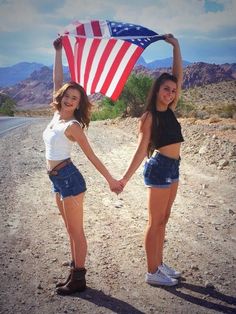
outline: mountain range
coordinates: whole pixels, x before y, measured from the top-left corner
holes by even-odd
[[[39,70],[46,65],[39,63],[37,63],[21,62],[14,65],[6,67],[0,67],[0,87],[7,87],[12,86],[23,80],[27,79],[34,71],[38,71]],[[138,60],[136,64],[136,67],[140,65],[145,67],[151,70],[157,68],[170,67],[172,63],[172,58],[168,58],[159,60],[155,60],[151,62],[146,62],[144,58],[141,56]],[[188,66],[186,65],[192,64],[191,63],[187,61],[183,61],[183,66]],[[67,73],[68,71],[68,67],[64,65],[64,72]],[[52,65],[48,67],[52,69]]]
[[[138,60],[135,66],[139,66],[140,65],[145,67],[150,70],[152,70],[158,68],[167,68],[172,66],[172,58],[168,58],[157,60],[152,61],[150,62],[146,62],[144,58],[141,56]],[[191,62],[183,60],[182,63],[184,68],[185,67],[189,65],[192,64]]]
[[[53,85],[52,78],[52,66],[48,67],[41,64],[22,62],[11,67],[1,68],[0,69],[0,92],[8,95],[16,101],[18,109],[38,108],[47,106],[51,102]],[[187,89],[198,86],[202,86],[214,83],[236,80],[236,63],[230,64],[226,63],[221,65],[205,63],[204,62],[190,63],[184,60],[184,75],[183,88]],[[149,76],[153,78],[158,76],[163,72],[171,72],[172,58],[161,60],[157,60],[147,64],[144,59],[140,58],[133,70],[133,73]],[[69,72],[67,67],[64,67],[64,77],[65,81],[70,80]],[[91,101],[95,101],[103,96],[99,94],[91,96]],[[156,64],[161,65],[161,67],[156,67]]]
[[[20,62],[12,66],[4,67],[0,67],[0,86],[3,87],[11,86],[29,77],[33,72],[41,69],[44,65],[39,63]]]

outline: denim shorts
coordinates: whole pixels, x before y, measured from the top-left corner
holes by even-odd
[[[159,153],[155,153],[157,154],[155,155],[146,161],[144,165],[144,172],[143,170],[144,180],[145,186],[150,187],[162,188],[166,188],[170,187],[171,184],[178,181],[179,179],[179,172],[180,158],[178,159],[179,160],[170,158]]]
[[[59,170],[57,171],[58,175],[49,175],[49,179],[51,180],[52,184],[52,188],[53,192],[58,193],[60,193],[62,199],[66,197],[73,196],[75,196],[86,191],[86,183],[81,173],[80,172],[73,163],[70,163]]]

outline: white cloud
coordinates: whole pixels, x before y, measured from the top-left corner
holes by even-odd
[[[212,31],[216,31],[225,27],[236,27],[235,17],[236,11],[236,1],[220,1],[225,4],[225,10],[217,12],[205,12],[203,1],[193,0],[185,1],[187,0],[179,0],[175,1],[169,0],[160,0],[158,4],[150,6],[147,5],[142,8],[136,8],[136,11],[131,9],[127,3],[127,5],[117,6],[115,11],[117,19],[121,19],[131,21],[135,21],[136,23],[145,25],[157,31],[171,32],[179,34],[183,33],[187,31],[192,31],[197,33],[201,32],[206,34]]]
[[[3,32],[15,32],[13,31],[32,29],[36,25],[40,24],[42,21],[42,16],[38,13],[30,0],[23,0],[19,1],[15,0],[9,0],[1,3],[0,16],[1,23],[0,26],[0,31]]]
[[[77,19],[87,19],[92,17],[97,18],[95,17],[101,18],[103,15],[105,19],[106,13],[107,12],[113,12],[114,10],[114,5],[116,8],[116,3],[111,0],[98,0],[94,1],[88,0],[86,2],[86,6],[84,0],[76,0],[78,1],[70,0],[65,0],[63,6],[56,11],[56,14],[58,14],[64,17],[72,20]]]
[[[166,33],[170,32],[174,34],[184,43],[205,41],[203,43],[211,45],[212,40],[221,41],[221,46],[226,45],[228,40],[232,46],[236,33],[236,24],[235,20],[236,10],[236,0],[213,0],[224,7],[224,11],[210,12],[205,12],[205,0],[118,0],[70,0],[61,1],[55,0],[0,0],[0,38],[5,41],[5,47],[0,52],[3,55],[1,59],[2,63],[7,63],[7,58],[11,59],[19,54],[24,50],[25,54],[25,58],[46,59],[52,62],[52,56],[54,52],[52,48],[52,41],[56,37],[58,32],[74,20],[97,19],[104,19],[131,22],[145,26],[160,33]],[[153,60],[156,56],[156,51],[160,51],[161,43],[157,45],[152,45],[146,50],[147,54],[152,51],[154,55]],[[14,50],[13,57],[9,54]],[[218,49],[220,52],[220,45]]]
[[[143,25],[160,32],[172,32],[179,35],[189,31],[206,33],[227,27],[236,27],[235,19],[236,9],[236,1],[232,0],[216,0],[214,1],[221,4],[225,7],[224,11],[212,12],[205,12],[204,7],[204,0],[145,0],[134,0],[128,1],[122,0],[118,1],[110,0],[87,0],[84,6],[84,0],[65,0],[62,6],[46,13],[40,13],[32,0],[9,0],[1,3],[0,17],[1,21],[0,32],[11,32],[21,29],[28,29],[32,30],[33,27],[41,27],[44,23],[53,24],[60,19],[63,21],[68,20],[68,23],[77,19],[112,19],[120,21],[127,21]],[[59,28],[67,25],[53,25]]]
[[[235,20],[236,8],[236,1],[230,0],[218,0],[217,2],[225,6],[225,11],[211,12],[204,12],[204,0],[177,0],[138,1],[118,1],[104,0],[96,1],[86,0],[86,6],[83,6],[83,1],[66,0],[64,6],[57,11],[57,14],[63,15],[68,18],[73,16],[73,18],[99,18],[116,19],[122,21],[127,21],[147,26],[155,30],[178,33],[179,34],[186,31],[192,31],[206,33],[213,31],[217,31],[218,28],[236,26]],[[104,16],[107,11],[114,14],[111,16]]]

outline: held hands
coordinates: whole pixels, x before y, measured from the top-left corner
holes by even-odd
[[[109,184],[110,186],[111,191],[116,193],[117,195],[121,193],[126,185],[128,181],[128,180],[123,177],[122,179],[118,180],[113,179],[113,183],[112,187],[111,184]]]
[[[126,185],[128,181],[128,180],[123,177],[123,178],[119,180],[119,181],[123,187],[123,190]]]
[[[118,195],[118,194],[122,192],[124,187],[122,183],[119,181],[113,178],[108,182],[109,184],[110,190]]]

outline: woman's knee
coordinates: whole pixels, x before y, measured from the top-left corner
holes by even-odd
[[[68,223],[67,228],[68,233],[72,236],[82,236],[84,233],[84,229],[82,225],[81,226],[77,224],[72,223]]]
[[[165,215],[164,220],[164,221],[165,226],[168,222],[170,215],[170,213],[169,213]]]
[[[148,222],[148,228],[150,231],[154,231],[155,232],[161,229],[162,228],[164,228],[166,224],[166,220],[165,216],[162,217],[158,219],[154,220]]]

